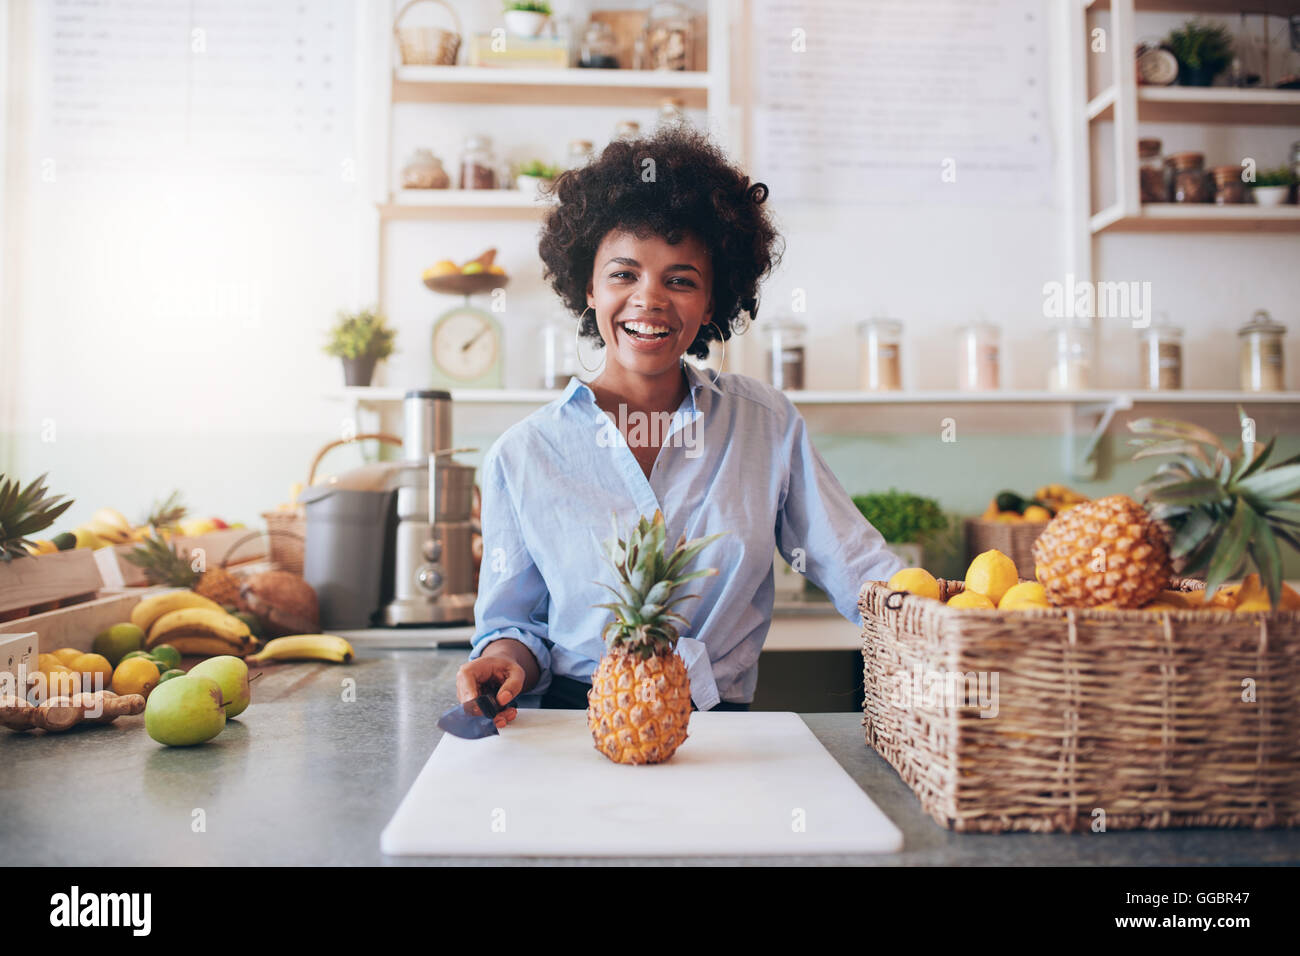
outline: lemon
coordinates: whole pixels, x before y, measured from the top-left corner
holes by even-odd
[[[994,603],[985,595],[968,589],[958,593],[948,600],[947,604],[952,607],[967,608],[996,609]]]
[[[1052,516],[1049,510],[1041,506],[1035,505],[1031,505],[1025,509],[1022,516],[1026,521],[1035,522],[1047,522],[1051,520]]]
[[[113,667],[102,654],[84,653],[69,665],[70,669],[80,674],[83,688],[90,690],[104,689],[110,685],[113,675]]]
[[[450,260],[440,260],[426,270],[426,275],[439,276],[459,273],[460,270],[456,263]]]
[[[986,596],[996,605],[1007,591],[1019,582],[1019,576],[1014,562],[1000,551],[994,549],[982,553],[973,560],[968,568],[965,580],[965,588]]]
[[[467,275],[483,273],[485,270],[483,264],[476,261],[466,264],[461,270],[462,274]]]
[[[86,652],[73,648],[62,648],[52,652],[51,656],[56,657],[61,664],[68,665]]]
[[[147,697],[150,691],[159,683],[160,677],[159,668],[147,658],[131,658],[121,662],[113,673],[112,680],[112,690],[119,695],[138,694]]]
[[[1007,590],[998,604],[999,610],[1012,610],[1020,608],[1050,607],[1044,586],[1037,582],[1026,582],[1015,585]]]
[[[922,568],[905,568],[895,573],[886,584],[890,589],[898,591],[906,591],[913,594],[938,600],[940,596],[940,590],[938,582],[929,572]]]

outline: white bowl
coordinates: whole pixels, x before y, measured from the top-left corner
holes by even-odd
[[[535,11],[515,10],[509,10],[504,13],[504,19],[506,28],[509,33],[517,37],[533,38],[540,34],[548,19],[547,15]]]
[[[1253,186],[1252,190],[1257,205],[1274,207],[1287,204],[1289,196],[1290,186]]]

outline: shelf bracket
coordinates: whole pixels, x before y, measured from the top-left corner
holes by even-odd
[[[1100,444],[1117,412],[1130,410],[1133,406],[1132,397],[1125,395],[1120,395],[1107,401],[1100,402],[1072,403],[1068,408],[1064,431],[1064,461],[1066,472],[1074,480],[1095,480],[1100,477],[1100,459],[1098,453]]]

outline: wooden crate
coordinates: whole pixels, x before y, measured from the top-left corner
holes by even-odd
[[[93,596],[103,585],[102,577],[91,549],[75,549],[66,551],[16,558],[7,563],[0,562],[0,620],[25,617],[32,613],[51,610],[65,604],[78,602]]]
[[[265,560],[267,556],[267,545],[264,534],[254,529],[239,528],[217,530],[200,536],[176,536],[170,541],[181,553],[199,548],[204,549],[208,566],[234,568],[253,562]],[[145,587],[151,584],[141,568],[125,558],[139,544],[129,543],[100,548],[94,554],[99,565],[104,587]]]
[[[131,612],[144,596],[169,589],[165,588],[137,588],[126,590],[103,590],[89,601],[6,622],[0,623],[0,634],[35,632],[39,637],[40,652],[46,653],[58,648],[71,647],[86,651],[90,651],[95,635],[115,624],[129,621]]]

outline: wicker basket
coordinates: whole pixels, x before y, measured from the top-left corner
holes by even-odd
[[[1000,522],[983,519],[965,519],[965,531],[967,558],[968,562],[978,555],[993,548],[1012,558],[1021,577],[1032,580],[1036,578],[1032,551],[1033,543],[1047,526],[1048,522]]]
[[[461,23],[455,10],[442,0],[429,0],[442,7],[450,14],[455,27],[454,32],[435,27],[401,27],[401,20],[411,7],[425,0],[411,0],[401,8],[394,21],[394,32],[397,38],[402,65],[456,65],[461,41]]]
[[[305,509],[300,506],[290,511],[273,511],[263,512],[262,516],[266,523],[269,543],[268,558],[277,568],[299,576],[303,574],[305,542]]]
[[[1240,615],[1229,611],[1153,612],[1067,609],[1004,612],[956,608],[867,581],[858,598],[863,617],[866,742],[890,762],[939,824],[961,831],[1066,831],[1182,827],[1268,827],[1300,825],[1300,611]],[[939,581],[943,600],[962,589],[961,582]],[[1176,581],[1183,591],[1203,587],[1202,581]],[[944,675],[955,675],[952,694],[943,692]]]

